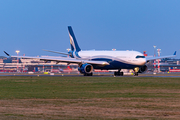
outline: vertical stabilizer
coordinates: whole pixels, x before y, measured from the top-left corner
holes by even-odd
[[[79,47],[74,34],[71,26],[68,26],[68,30],[70,39],[71,49],[73,51],[77,51],[78,52],[82,50],[79,48]]]

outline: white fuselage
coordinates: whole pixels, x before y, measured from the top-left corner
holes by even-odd
[[[79,51],[78,54],[81,59],[91,60],[96,59],[100,59],[106,61],[107,59],[111,59],[113,61],[117,61],[122,63],[129,64],[133,65],[142,66],[146,63],[146,59],[142,53],[135,51]],[[73,54],[76,59],[78,56],[74,54]],[[139,56],[141,57],[136,57]]]

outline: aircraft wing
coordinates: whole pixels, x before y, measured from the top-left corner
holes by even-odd
[[[173,55],[166,56],[154,57],[146,57],[147,62],[148,61],[158,59],[169,58],[176,57],[176,50]]]
[[[47,61],[53,61],[60,62],[71,63],[75,63],[80,64],[78,63],[82,64],[87,63],[94,65],[92,64],[101,65],[109,65],[109,63],[105,61],[96,61],[86,60],[73,58],[61,57],[48,57],[50,56],[46,57],[37,57],[23,56],[10,56],[13,57],[20,58],[33,59],[37,59]]]
[[[66,55],[70,55],[72,54],[68,54],[66,53],[60,52],[49,50],[47,50],[43,49],[43,51],[51,52],[54,53]]]

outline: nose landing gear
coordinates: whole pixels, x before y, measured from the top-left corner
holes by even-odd
[[[134,68],[134,76],[138,76],[139,67],[135,67],[137,68]]]

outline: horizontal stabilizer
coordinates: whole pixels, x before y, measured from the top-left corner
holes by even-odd
[[[4,52],[7,56],[11,56],[6,52],[4,50]]]

